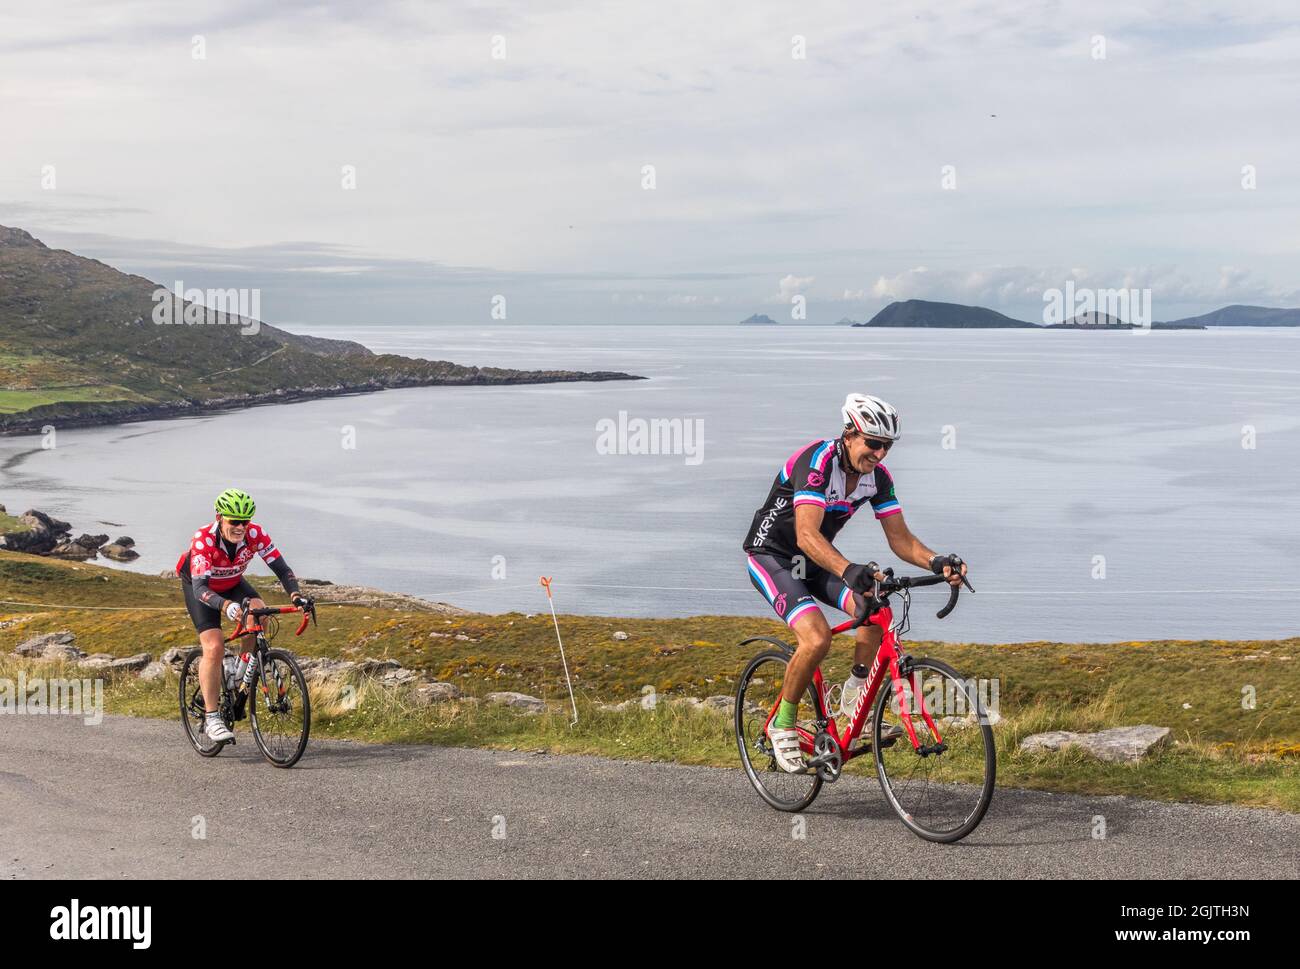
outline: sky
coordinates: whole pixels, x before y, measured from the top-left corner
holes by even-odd
[[[45,0],[0,8],[0,223],[169,286],[258,289],[268,323],[478,323],[504,311],[507,322],[734,322],[757,311],[787,321],[801,296],[808,323],[867,318],[896,298],[981,304],[1023,319],[1041,319],[1046,291],[1066,286],[1150,289],[1155,319],[1173,319],[1236,303],[1300,306],[1300,9],[1289,2],[930,2],[500,3]]]

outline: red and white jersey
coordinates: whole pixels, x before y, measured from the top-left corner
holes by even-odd
[[[255,522],[249,522],[244,539],[236,548],[233,557],[227,554],[225,544],[219,538],[219,523],[215,521],[194,533],[189,546],[177,561],[176,570],[179,575],[187,570],[192,578],[208,577],[208,588],[216,592],[226,591],[236,586],[254,555],[259,555],[268,564],[281,556],[264,528]]]

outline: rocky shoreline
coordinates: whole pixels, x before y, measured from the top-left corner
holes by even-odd
[[[69,523],[56,519],[41,511],[29,509],[16,519],[25,527],[0,534],[0,547],[6,550],[79,561],[95,558],[100,555],[118,562],[128,562],[140,557],[134,549],[135,541],[128,536],[121,536],[110,542],[108,534],[92,535],[85,533],[74,539]],[[7,514],[5,507],[0,504],[0,514]]]
[[[40,433],[52,423],[64,428],[114,425],[205,414],[258,406],[291,403],[414,387],[519,385],[570,382],[597,382],[627,380],[643,380],[647,378],[622,372],[540,371],[487,371],[465,376],[443,375],[427,379],[400,373],[384,379],[323,387],[281,388],[269,393],[237,395],[199,400],[134,402],[122,401],[97,403],[83,402],[64,402],[35,407],[17,414],[0,417],[0,436]]]

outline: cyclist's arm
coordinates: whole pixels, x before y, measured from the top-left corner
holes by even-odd
[[[815,504],[798,504],[794,509],[796,540],[800,549],[819,566],[837,576],[841,576],[850,563],[821,533],[820,528],[825,513],[823,507]]]
[[[897,557],[918,567],[929,570],[930,564],[936,553],[931,550],[914,535],[905,523],[903,516],[901,512],[879,519],[891,550]]]
[[[207,574],[192,576],[191,583],[195,598],[204,605],[224,613],[229,601],[210,588]]]
[[[292,597],[300,592],[298,581],[295,575],[286,563],[283,555],[278,555],[267,563],[269,567],[279,580],[287,593]]]

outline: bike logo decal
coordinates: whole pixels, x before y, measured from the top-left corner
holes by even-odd
[[[821,473],[817,471],[810,471],[808,478],[808,485],[815,487],[819,487],[823,484],[825,479]]]
[[[786,593],[780,593],[775,599],[773,604],[778,616],[784,616],[786,608]]]

